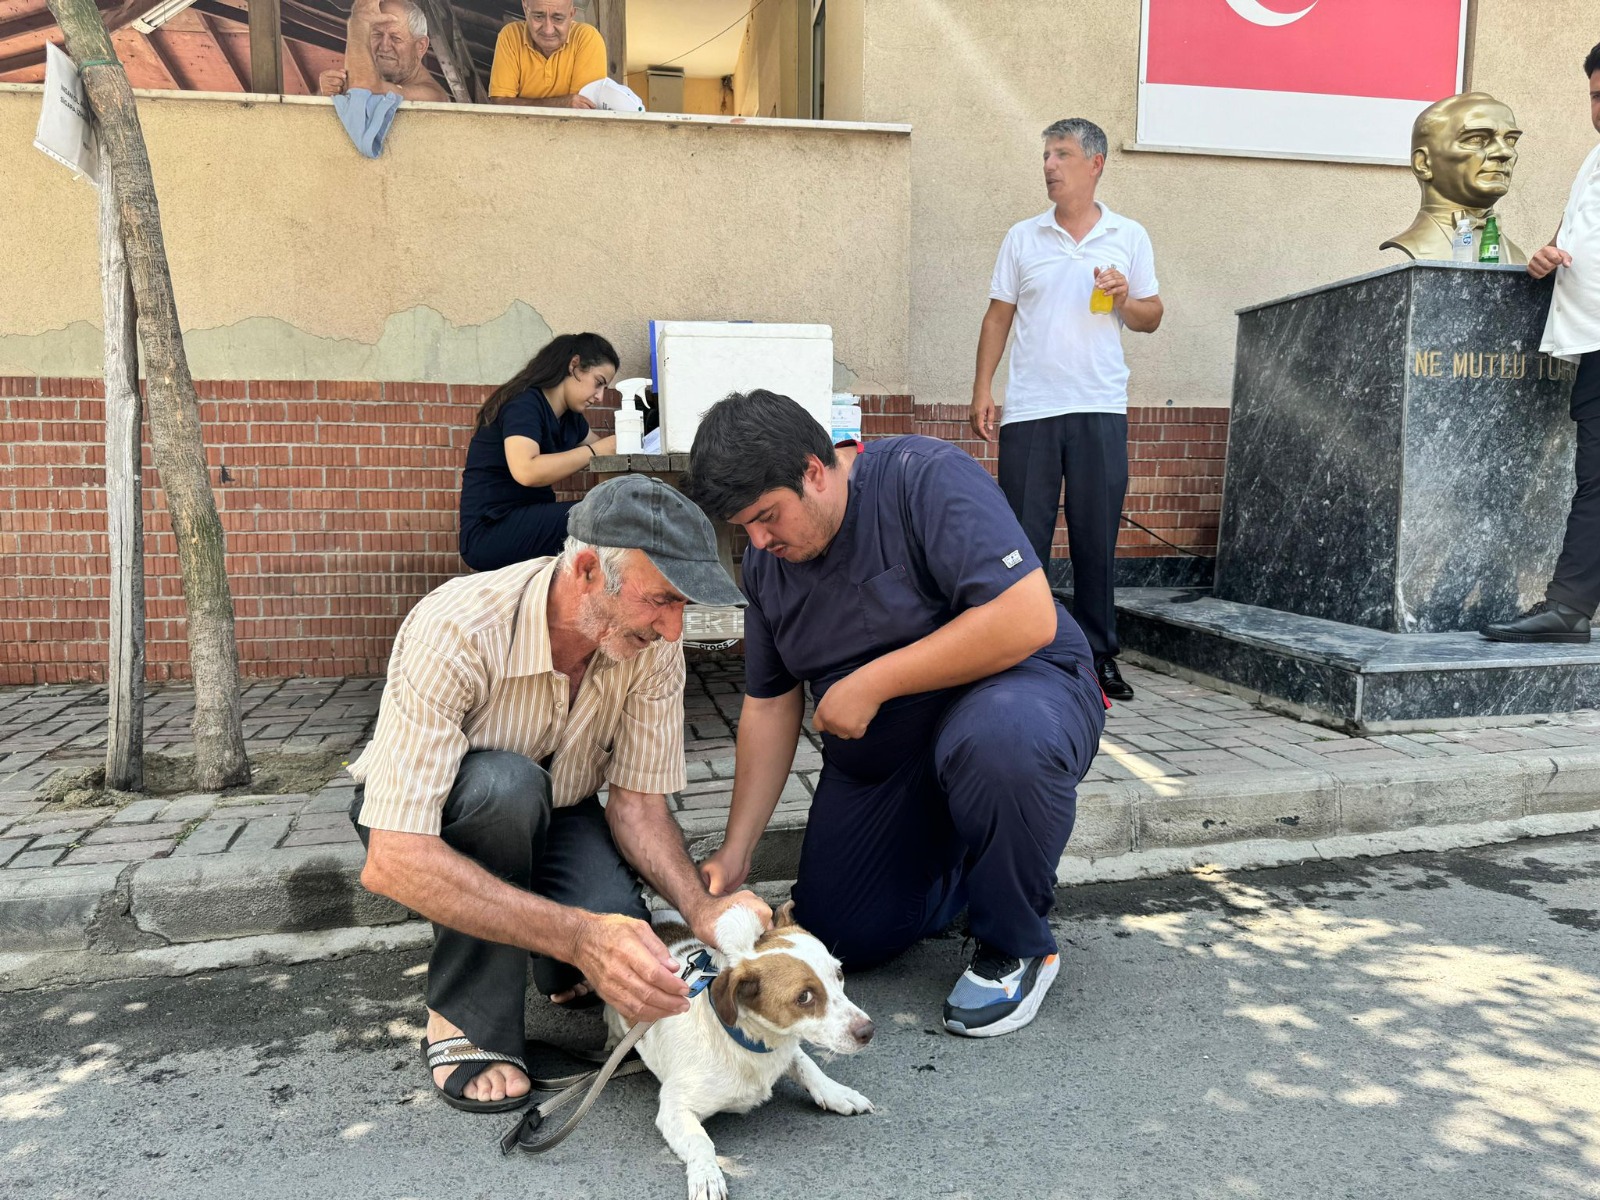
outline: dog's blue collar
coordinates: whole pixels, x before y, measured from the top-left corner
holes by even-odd
[[[682,976],[689,984],[689,997],[691,1001],[707,989],[719,971],[707,949],[701,949],[687,962]],[[751,1037],[736,1026],[723,1022],[719,1015],[718,1022],[737,1045],[746,1050],[755,1053],[769,1053],[772,1049],[759,1040]]]

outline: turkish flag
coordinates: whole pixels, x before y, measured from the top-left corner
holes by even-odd
[[[1148,0],[1145,80],[1150,83],[1430,101],[1455,93],[1464,4],[1457,0]]]

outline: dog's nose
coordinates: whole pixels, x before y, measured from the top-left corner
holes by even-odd
[[[870,1042],[875,1032],[875,1027],[871,1019],[863,1019],[862,1021],[852,1024],[850,1028],[850,1034],[859,1045],[864,1046]]]

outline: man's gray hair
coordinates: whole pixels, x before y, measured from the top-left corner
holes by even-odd
[[[1096,124],[1084,118],[1073,117],[1059,120],[1047,127],[1041,135],[1044,140],[1074,139],[1086,156],[1091,158],[1097,154],[1103,156],[1108,155],[1108,142],[1104,130]]]
[[[411,0],[391,0],[403,11],[408,29],[414,38],[422,38],[428,36],[428,25],[426,16],[422,9]]]
[[[570,535],[566,540],[560,558],[559,570],[569,570],[577,556],[587,550],[593,550],[598,558],[608,595],[619,594],[622,584],[622,572],[630,550],[623,548],[594,546]]]

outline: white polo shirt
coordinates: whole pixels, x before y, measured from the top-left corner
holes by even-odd
[[[1121,315],[1089,312],[1095,267],[1115,267],[1128,279],[1130,298],[1143,299],[1158,294],[1151,241],[1143,226],[1096,201],[1101,217],[1080,244],[1055,221],[1054,208],[1011,227],[1002,244],[992,278],[990,298],[1017,305],[1002,425],[1080,412],[1126,413],[1128,373],[1121,344]]]
[[[1588,155],[1575,180],[1555,244],[1572,255],[1572,266],[1557,268],[1553,297],[1540,350],[1574,362],[1584,354],[1600,349],[1600,144]]]

